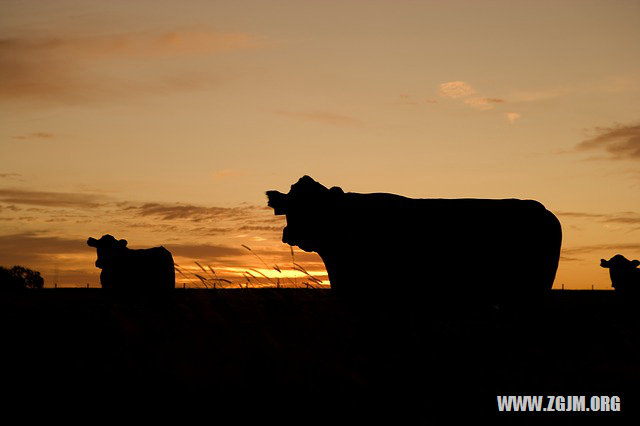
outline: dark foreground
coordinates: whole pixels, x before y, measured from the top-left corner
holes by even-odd
[[[439,300],[420,304],[422,311],[357,308],[338,301],[330,291],[289,289],[249,290],[177,290],[166,297],[118,297],[96,289],[54,289],[0,294],[0,315],[2,331],[2,412],[20,409],[23,416],[66,417],[86,412],[87,420],[107,416],[162,417],[168,415],[207,417],[207,424],[232,415],[236,423],[247,421],[294,421],[300,425],[325,419],[337,424],[385,419],[390,424],[421,424],[440,419],[490,417],[518,421],[524,414],[497,413],[496,395],[585,395],[588,403],[590,395],[621,396],[621,413],[534,413],[527,416],[544,421],[554,418],[609,420],[634,413],[640,405],[640,320],[637,307],[621,303],[611,291],[554,291],[539,308],[511,310],[443,308]]]

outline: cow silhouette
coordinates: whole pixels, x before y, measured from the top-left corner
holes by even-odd
[[[127,249],[127,240],[118,240],[111,235],[107,234],[98,239],[90,237],[87,241],[88,246],[97,248],[97,258],[95,266],[102,269],[100,276],[102,288],[106,289],[125,290],[129,291],[136,290],[165,290],[175,288],[175,272],[173,258],[170,252],[164,246],[145,249]]]
[[[474,298],[482,297],[497,303],[515,298],[522,300],[544,295],[552,286],[558,266],[562,236],[561,225],[557,218],[538,201],[513,199],[413,199],[389,193],[346,193],[339,187],[327,188],[308,176],[303,176],[286,194],[275,191],[267,191],[268,203],[276,215],[286,215],[287,224],[283,231],[282,241],[308,252],[318,252],[326,267],[332,288],[339,294],[356,294],[360,296],[374,292],[389,295],[400,289],[411,292],[441,293],[455,299],[459,296]]]
[[[640,293],[640,269],[637,268],[640,264],[640,261],[636,260],[629,260],[622,255],[617,254],[608,260],[601,259],[600,267],[608,268],[613,288],[615,289],[617,293],[624,294],[632,293],[636,294]]]

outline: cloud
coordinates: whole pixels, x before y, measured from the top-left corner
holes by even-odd
[[[454,99],[463,98],[474,94],[477,92],[472,87],[463,81],[451,81],[449,82],[441,83],[439,87],[439,92],[440,96]]]
[[[464,101],[469,106],[482,110],[487,110],[495,108],[495,104],[504,103],[505,100],[497,98],[492,98],[472,97],[474,98],[469,98]]]
[[[438,92],[440,96],[443,97],[459,101],[472,108],[482,111],[486,111],[494,109],[499,104],[507,103],[505,99],[494,97],[473,96],[477,91],[467,83],[463,81],[449,81],[451,82],[440,83]],[[507,117],[512,124],[520,115],[516,113],[507,113]]]
[[[582,142],[575,147],[577,151],[597,150],[604,151],[609,155],[607,159],[616,160],[625,159],[640,160],[640,124],[632,125],[623,125],[619,124],[611,127],[600,127],[596,128],[597,136]]]
[[[85,224],[99,207],[103,221],[109,221],[112,226],[128,228],[153,228],[160,231],[175,231],[190,232],[181,224],[170,221],[188,221],[196,224],[205,221],[216,221],[216,227],[195,228],[200,235],[216,235],[238,231],[240,226],[271,227],[281,223],[282,219],[272,215],[271,209],[249,204],[232,207],[203,206],[186,203],[169,203],[153,202],[139,203],[128,201],[119,201],[105,194],[93,192],[60,192],[38,191],[26,189],[0,188],[0,202],[6,211],[20,211],[19,205],[32,206],[26,210],[31,216],[18,217],[14,216],[4,220],[35,220],[39,217],[44,221],[55,220],[59,222],[75,220]],[[268,231],[265,229],[251,229],[247,228],[242,230]],[[60,208],[72,208],[72,211],[58,210]]]
[[[163,220],[186,219],[196,222],[207,220],[238,219],[248,217],[255,208],[250,206],[242,207],[207,207],[188,204],[146,203],[141,205],[124,207],[123,210],[144,217],[154,216]]]
[[[188,90],[206,88],[212,81],[211,73],[199,70],[190,74],[184,72],[178,75],[168,75],[160,73],[153,60],[161,60],[172,57],[185,59],[190,56],[202,56],[257,47],[261,43],[255,36],[244,33],[225,33],[189,31],[178,31],[163,33],[134,33],[103,36],[69,37],[37,37],[33,36],[0,38],[0,97],[8,99],[20,99],[43,100],[68,103],[93,101],[139,94],[151,94],[169,90]],[[144,67],[131,67],[132,60],[142,61],[147,68],[153,70],[152,76],[144,74]]]
[[[522,116],[518,113],[513,112],[509,112],[505,114],[510,123],[512,124]]]
[[[512,92],[509,96],[510,101],[513,103],[524,103],[537,102],[552,99],[566,95],[572,91],[567,88],[563,87],[561,88],[552,88],[540,90],[528,91],[518,91]]]
[[[633,73],[613,75],[608,77],[603,81],[598,84],[598,88],[604,92],[615,93],[624,92],[622,93],[634,92],[640,90],[640,73],[636,72],[631,72]]]
[[[601,213],[573,212],[561,212],[556,212],[557,216],[585,219],[594,219],[602,223],[632,225],[640,225],[640,213],[632,212],[624,212],[603,214]]]
[[[243,255],[247,254],[240,248],[237,248],[224,245],[206,244],[163,244],[173,255],[197,260],[213,260]]]
[[[17,234],[0,235],[0,258],[3,262],[2,266],[17,264],[21,264],[25,266],[36,263],[40,263],[48,261],[53,261],[55,256],[73,254],[90,254],[90,251],[86,244],[86,239],[81,238],[75,239],[66,238],[51,236],[43,236],[33,233],[15,233]]]
[[[206,226],[191,228],[187,230],[190,235],[196,235],[200,237],[205,236],[219,236],[233,232],[235,229],[226,227],[228,228]]]
[[[18,173],[0,173],[0,179],[19,179],[22,175]]]
[[[52,207],[94,208],[104,204],[104,202],[109,199],[103,195],[86,193],[75,193],[53,192],[0,188],[0,202],[16,204]]]
[[[606,215],[604,214],[589,213],[581,212],[567,212],[559,211],[554,213],[557,214],[555,215],[567,217],[582,218],[599,218],[606,217]]]
[[[54,137],[54,133],[42,132],[34,132],[36,133],[25,134],[27,135],[22,135],[12,136],[13,139],[20,140],[41,139],[50,139]]]
[[[238,228],[238,231],[263,231],[276,232],[280,232],[284,229],[283,228],[282,226],[262,226],[250,225],[246,225]]]
[[[401,94],[390,104],[397,105],[417,105],[430,104],[434,104],[438,103],[438,100],[433,98],[418,98],[414,96],[407,94]]]
[[[15,211],[13,212],[21,211],[22,209],[13,205],[8,205],[4,206],[0,205],[0,210],[6,210]]]
[[[0,55],[5,61],[12,52],[15,57],[31,58],[37,55],[43,57],[57,56],[60,60],[65,57],[74,60],[92,58],[119,57],[138,57],[199,55],[257,47],[260,43],[255,36],[245,33],[224,33],[201,31],[174,31],[162,33],[130,33],[99,36],[71,37],[13,37],[0,39]]]
[[[312,112],[301,112],[277,111],[276,113],[283,116],[326,124],[341,126],[359,126],[362,124],[361,120],[351,117],[343,115],[320,111]]]
[[[591,253],[595,253],[612,252],[611,256],[617,253],[613,252],[632,251],[640,251],[640,243],[623,243],[621,244],[599,244],[579,246],[570,248],[563,248],[562,251],[563,255],[570,257],[577,255]]]

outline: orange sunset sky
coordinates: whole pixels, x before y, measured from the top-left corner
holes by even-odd
[[[178,282],[198,286],[196,261],[237,283],[251,267],[271,277],[294,276],[289,248],[280,241],[285,220],[266,208],[265,190],[288,191],[290,185],[306,173],[328,187],[336,185],[353,192],[391,192],[413,197],[529,198],[538,200],[559,217],[563,227],[563,252],[554,288],[610,288],[608,271],[599,267],[599,259],[619,253],[640,259],[640,2],[636,0],[592,1],[414,1],[404,0],[242,1],[0,1],[0,266],[19,264],[42,272],[46,286],[100,286],[94,251],[85,240],[108,233],[128,240],[131,249],[165,244],[189,279],[177,274]],[[321,280],[327,279],[319,256],[295,250],[296,261]],[[391,274],[402,265],[387,264],[372,273]],[[428,279],[429,268],[411,265]],[[267,268],[254,254],[269,266],[278,264],[284,273]]]

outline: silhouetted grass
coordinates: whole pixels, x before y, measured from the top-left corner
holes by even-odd
[[[478,418],[495,416],[495,395],[621,395],[623,411],[637,409],[638,358],[640,351],[640,319],[632,306],[620,305],[612,291],[554,291],[544,305],[529,312],[478,310],[425,312],[391,311],[383,306],[364,311],[350,308],[330,291],[307,291],[303,289],[254,289],[242,290],[189,290],[170,293],[162,298],[118,298],[99,290],[61,289],[7,294],[0,298],[0,320],[6,327],[3,337],[5,372],[3,376],[4,401],[13,396],[25,401],[58,399],[65,412],[77,409],[79,397],[96,400],[102,410],[116,410],[123,401],[159,394],[172,398],[182,395],[198,398],[176,406],[184,412],[203,407],[214,422],[229,407],[228,400],[237,401],[242,411],[227,414],[240,415],[248,410],[254,412],[262,424],[274,423],[296,410],[302,411],[297,423],[312,422],[318,412],[335,416],[330,424],[343,424],[348,417],[356,424],[380,424],[381,416],[390,416],[383,424],[457,424],[455,417],[470,416],[476,425]],[[149,413],[163,413],[165,407],[156,402]],[[563,413],[581,421],[591,414]],[[425,307],[438,306],[438,300],[423,300]],[[550,418],[542,413],[533,413],[545,422]],[[268,402],[260,410],[254,407],[261,402]],[[441,422],[424,421],[440,416]]]
[[[242,244],[241,246],[248,251],[268,270],[272,270],[277,272],[282,276],[278,277],[271,277],[256,268],[245,268],[239,279],[233,280],[219,277],[211,265],[204,266],[196,260],[194,263],[204,274],[201,274],[187,270],[178,264],[174,264],[176,272],[191,284],[192,288],[216,289],[235,288],[300,288],[296,278],[284,276],[282,267],[277,264],[271,266],[249,246]],[[297,271],[305,275],[305,280],[302,281],[303,288],[312,289],[316,289],[329,288],[321,280],[315,277],[310,273],[301,265],[295,261],[294,247],[290,247],[291,263],[291,270]]]

